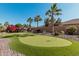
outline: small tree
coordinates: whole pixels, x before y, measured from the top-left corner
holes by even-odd
[[[23,25],[19,23],[18,23],[14,26],[20,27],[24,26]]]
[[[27,24],[23,24],[23,27],[29,27],[29,25]]]
[[[72,35],[77,31],[77,27],[75,26],[69,26],[68,28],[67,26],[66,32],[67,34]]]

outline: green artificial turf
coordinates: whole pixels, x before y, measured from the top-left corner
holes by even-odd
[[[24,54],[30,56],[75,56],[79,55],[79,42],[75,41],[72,41],[73,44],[69,46],[63,47],[37,47],[24,44],[20,42],[18,38],[15,37],[10,45],[11,48],[16,51]]]
[[[19,37],[20,42],[22,42],[24,44],[33,46],[42,47],[60,47],[69,46],[73,43],[69,41],[61,38],[53,37],[41,35],[35,35],[33,36],[23,37]]]
[[[26,38],[26,37],[30,37],[33,36],[34,34],[31,34],[31,33],[29,34],[29,33],[27,33],[26,34],[25,33],[22,35],[19,33],[18,35],[19,35],[19,37],[15,35],[13,35],[11,34],[11,37],[8,36],[6,36],[6,38],[12,38],[12,42],[10,43],[10,48],[16,51],[25,54],[27,56],[28,55],[28,56],[79,56],[79,41],[71,40],[71,39],[66,39],[72,42],[72,44],[70,46],[65,46],[65,47],[39,47],[39,46],[37,47],[37,46],[32,46],[32,45],[25,44],[22,41],[19,40],[19,37],[21,37],[23,39],[25,37]],[[43,37],[45,39],[45,37]],[[23,36],[25,36],[23,37]],[[4,37],[5,37],[5,36]],[[12,36],[13,36],[13,37]],[[47,38],[46,38],[47,39]],[[49,41],[49,40],[48,40]]]

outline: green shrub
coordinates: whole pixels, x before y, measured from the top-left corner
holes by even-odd
[[[77,27],[75,26],[69,26],[68,28],[67,26],[66,33],[67,34],[72,35],[77,31]]]
[[[18,27],[22,27],[23,25],[19,23],[18,23],[14,26]]]
[[[60,35],[60,33],[56,31],[54,34],[54,36],[56,36]]]
[[[63,35],[66,33],[63,31],[61,31],[60,34]]]

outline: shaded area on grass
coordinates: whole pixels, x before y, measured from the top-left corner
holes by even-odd
[[[2,37],[2,38],[6,38],[15,37],[24,37],[31,36],[35,36],[31,34],[13,34],[11,35],[7,35]]]

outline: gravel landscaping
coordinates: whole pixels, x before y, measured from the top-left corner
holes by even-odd
[[[78,35],[59,35],[58,37],[67,39],[71,39],[74,40],[79,41],[79,39]]]
[[[2,39],[4,38],[0,39],[0,56],[23,56],[23,54],[16,52],[10,49],[9,44],[10,43],[10,39]]]

